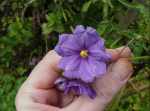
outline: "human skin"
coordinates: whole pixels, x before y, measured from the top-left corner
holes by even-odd
[[[96,79],[95,83],[93,85],[97,93],[97,95],[95,99],[91,99],[87,97],[83,96],[80,96],[75,99],[69,104],[67,103],[69,102],[71,97],[73,97],[69,95],[65,96],[54,87],[54,81],[60,76],[61,70],[57,67],[58,63],[61,58],[54,50],[49,51],[46,55],[35,67],[32,71],[30,75],[27,79],[23,84],[19,90],[16,97],[16,107],[17,111],[103,111],[107,105],[112,99],[115,95],[120,89],[122,87],[123,87],[133,73],[133,70],[131,62],[129,58],[131,57],[131,52],[129,48],[119,47],[121,48],[113,49],[107,49],[107,53],[108,52],[112,55],[112,59],[110,63],[109,64],[107,72],[104,76],[101,77]]]

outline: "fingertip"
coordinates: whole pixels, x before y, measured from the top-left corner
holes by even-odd
[[[120,47],[115,49],[109,49],[105,50],[112,56],[112,59],[110,60],[114,61],[118,60],[120,58],[129,58],[132,54],[130,48],[125,46]]]
[[[113,61],[117,60],[119,56],[117,51],[114,49],[109,49],[105,50],[111,55],[111,61]]]
[[[114,49],[119,53],[121,57],[126,57],[126,58],[131,56],[132,54],[131,49],[127,46],[124,46]]]
[[[54,50],[50,50],[42,60],[43,62],[49,64],[50,69],[51,68],[57,72],[61,71],[60,70],[58,67],[59,60],[62,58],[57,54],[58,53]],[[46,65],[46,64],[45,63],[45,65]]]

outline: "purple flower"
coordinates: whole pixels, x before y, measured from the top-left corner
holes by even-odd
[[[55,81],[55,85],[56,85],[58,89],[64,91],[65,94],[68,94],[69,92],[73,92],[78,95],[84,95],[89,97],[93,99],[94,98],[96,97],[96,93],[94,89],[92,89],[92,87],[90,85],[79,80],[73,79],[71,80],[61,77],[59,78]]]
[[[55,50],[62,58],[59,64],[59,68],[63,69],[64,71],[63,75],[68,78],[72,79],[80,79],[85,82],[93,82],[93,80],[97,77],[99,77],[105,73],[106,73],[106,62],[110,60],[111,58],[110,54],[106,53],[104,44],[104,40],[101,38],[100,37],[96,31],[96,30],[91,27],[84,28],[82,25],[80,25],[76,27],[73,33],[74,34],[63,34],[59,36],[59,41],[56,47],[55,46]]]

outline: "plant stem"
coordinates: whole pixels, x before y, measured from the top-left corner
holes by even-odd
[[[131,57],[131,60],[146,60],[150,59],[150,56],[140,56],[138,57],[134,56],[136,57]]]

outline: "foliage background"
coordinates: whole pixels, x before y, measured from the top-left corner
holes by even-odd
[[[71,32],[77,24],[82,24],[86,26],[91,26],[97,29],[99,33],[106,41],[106,46],[109,48],[115,48],[126,44],[129,42],[129,46],[132,50],[134,55],[133,60],[135,71],[132,78],[130,79],[128,84],[121,90],[119,94],[115,97],[113,102],[108,106],[107,111],[150,111],[150,93],[149,95],[150,88],[150,44],[150,0],[1,0],[0,3],[0,111],[15,111],[14,101],[17,90],[29,74],[31,70],[42,57],[46,52],[54,47],[57,41],[59,34],[65,32]]]

